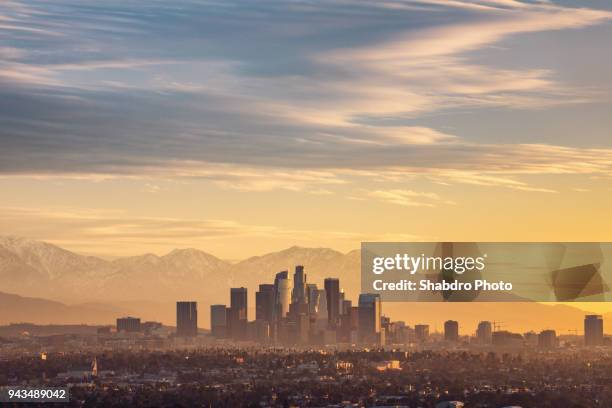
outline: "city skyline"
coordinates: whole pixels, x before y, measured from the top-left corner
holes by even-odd
[[[70,407],[384,407],[460,408],[464,407],[593,408],[612,407],[612,57],[612,0],[103,0],[0,0],[0,403],[57,402]]]
[[[559,338],[565,335],[550,327],[544,327],[538,332],[515,333],[502,329],[503,322],[481,320],[474,332],[461,332],[461,323],[456,320],[444,320],[442,332],[431,332],[429,324],[415,324],[412,328],[403,321],[393,321],[383,313],[379,294],[361,293],[356,307],[351,307],[351,300],[345,298],[344,293],[339,291],[339,280],[335,278],[324,278],[324,288],[318,291],[316,283],[307,283],[307,274],[303,265],[296,265],[292,290],[288,284],[289,270],[276,273],[273,284],[260,283],[256,298],[256,315],[254,319],[248,320],[248,288],[229,288],[230,298],[229,308],[226,304],[215,304],[210,306],[210,325],[208,335],[217,340],[259,343],[274,346],[301,346],[346,344],[390,346],[411,341],[424,344],[430,342],[430,335],[442,334],[440,339],[448,345],[457,344],[471,337],[474,344],[481,346],[517,347],[526,345],[535,340],[538,347],[546,349],[559,347]],[[197,338],[199,330],[196,301],[176,301],[177,314],[175,334],[177,338]],[[602,315],[586,314],[584,318],[583,347],[612,346],[612,338],[606,337]],[[141,332],[141,319],[134,317],[117,318],[116,331],[128,333]],[[299,295],[300,289],[308,286],[311,290],[303,297]],[[158,322],[145,322],[148,327],[162,327]],[[290,304],[285,306],[288,291],[292,293]],[[338,308],[329,307],[335,302]],[[580,335],[576,330],[573,337]]]

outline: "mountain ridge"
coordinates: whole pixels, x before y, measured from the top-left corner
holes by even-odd
[[[174,318],[174,302],[179,299],[192,299],[199,302],[201,326],[207,328],[208,314],[207,306],[211,304],[229,304],[229,287],[245,286],[249,291],[249,317],[254,318],[254,294],[260,283],[272,283],[277,272],[288,269],[291,275],[296,265],[303,264],[309,281],[322,287],[325,277],[337,277],[350,300],[356,303],[360,288],[360,250],[355,250],[344,253],[328,248],[311,248],[296,246],[231,263],[201,250],[190,248],[175,249],[163,255],[150,254],[107,260],[79,255],[51,244],[14,237],[0,237],[0,291],[27,299],[34,298],[57,302],[45,306],[45,310],[55,310],[55,317],[51,313],[41,321],[36,314],[37,307],[27,307],[33,322],[62,323],[61,316],[66,316],[70,323],[108,323],[120,315],[130,313],[151,320],[161,320],[171,325]],[[459,320],[467,327],[475,326],[478,320],[491,320],[506,321],[509,329],[524,327],[534,330],[544,325],[565,330],[573,330],[581,327],[584,311],[572,306],[560,305],[566,308],[534,303],[488,303],[485,307],[468,303],[403,303],[385,302],[384,311],[396,320],[405,320],[407,324],[427,323],[433,326],[447,319]],[[22,299],[9,304],[5,295],[5,307],[15,309],[20,302],[30,302]],[[608,315],[606,327],[612,323],[612,313]],[[61,267],[72,268],[63,272]],[[84,316],[86,321],[77,321]]]

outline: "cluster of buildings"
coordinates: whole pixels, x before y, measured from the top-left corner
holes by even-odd
[[[484,321],[479,322],[474,338],[460,337],[459,321],[446,320],[441,339],[430,334],[430,325],[420,324],[410,327],[401,321],[392,321],[382,314],[380,296],[376,294],[361,294],[356,305],[346,298],[338,278],[326,278],[322,288],[309,282],[303,266],[297,265],[292,277],[287,270],[277,273],[272,283],[260,284],[255,296],[255,320],[248,320],[248,289],[243,287],[230,289],[230,305],[218,304],[210,306],[211,335],[217,339],[257,342],[263,344],[288,345],[320,345],[343,344],[382,345],[435,342],[449,344],[469,343],[475,345],[508,347],[529,345],[547,349],[555,348],[560,344],[555,330],[544,330],[539,333],[531,332],[522,334],[501,330],[496,322]],[[197,336],[198,331],[197,302],[177,302],[176,336],[185,338]],[[602,315],[586,315],[584,321],[584,346],[600,346],[605,344]],[[117,320],[117,329],[129,331],[137,328],[140,323],[130,317]]]
[[[292,278],[287,270],[277,273],[273,283],[259,285],[259,290],[255,293],[256,315],[254,320],[248,321],[248,290],[243,287],[230,289],[230,305],[211,305],[211,330],[213,337],[241,341],[248,340],[268,344],[280,344],[295,345],[344,343],[385,344],[385,331],[382,325],[381,302],[379,294],[361,294],[357,305],[353,305],[352,300],[346,299],[338,278],[326,278],[322,289],[314,283],[309,283],[303,266],[297,265]]]
[[[68,353],[49,353],[44,359],[33,356],[16,356],[6,361],[0,360],[0,386],[70,387],[71,406],[251,406],[274,407],[415,407],[430,408],[479,407],[612,407],[612,349],[600,348],[559,349],[545,353],[526,350],[517,352],[432,350],[410,351],[383,348],[347,350],[281,348],[209,347],[196,349],[178,349],[162,352],[115,350]]]

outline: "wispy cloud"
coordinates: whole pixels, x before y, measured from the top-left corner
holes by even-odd
[[[531,144],[479,142],[454,134],[453,130],[417,124],[423,115],[458,109],[483,110],[477,118],[485,118],[491,108],[533,109],[588,102],[601,94],[561,80],[554,69],[489,63],[473,53],[524,34],[576,29],[606,23],[612,16],[608,11],[564,7],[550,2],[524,2],[511,0],[354,2],[350,8],[342,1],[281,3],[269,0],[255,5],[241,1],[161,4],[146,2],[80,2],[65,0],[54,2],[5,2],[0,5],[0,24],[5,25],[0,43],[0,173],[7,177],[71,177],[97,180],[115,177],[204,178],[224,188],[246,191],[285,190],[326,194],[359,179],[367,171],[375,178],[404,184],[407,178],[421,177],[433,181],[547,192],[552,190],[519,179],[532,174],[576,174],[603,175],[612,173],[612,148],[566,147],[536,140]]]
[[[298,229],[269,225],[248,224],[226,219],[202,219],[171,217],[132,216],[121,210],[71,208],[0,207],[0,226],[4,231],[9,230],[12,234],[44,240],[80,252],[109,256],[138,255],[145,252],[157,251],[160,255],[175,248],[196,247],[224,256],[225,252],[235,255],[235,247],[245,240],[256,240],[269,248],[273,246],[282,249],[294,244],[319,246],[327,242],[341,245],[348,249],[356,249],[361,241],[370,240],[422,240],[423,238],[406,233],[365,234],[360,232]],[[214,251],[222,247],[224,253]]]
[[[411,190],[395,189],[390,190],[377,190],[369,192],[368,196],[396,205],[408,207],[435,207],[440,204],[453,204],[453,202],[448,200],[442,200],[438,194],[429,192],[420,192]]]

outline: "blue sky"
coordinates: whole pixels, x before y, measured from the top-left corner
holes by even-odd
[[[148,216],[235,223],[237,231],[259,218],[256,231],[307,232],[313,236],[348,237],[342,248],[356,247],[359,239],[394,236],[437,238],[444,232],[441,225],[426,233],[424,225],[413,228],[388,221],[356,228],[355,219],[343,219],[335,212],[350,208],[357,216],[370,218],[381,211],[429,219],[437,209],[459,213],[476,196],[485,201],[509,193],[524,204],[560,193],[577,202],[576,193],[599,192],[590,202],[609,203],[612,168],[610,49],[612,8],[608,2],[486,0],[288,1],[8,1],[0,4],[0,186],[6,194],[0,225],[9,231],[63,243],[69,239],[54,232],[68,226],[54,223],[58,215],[124,210],[126,221],[139,213],[109,199],[123,189],[148,193],[129,197],[137,203],[188,196],[194,188],[203,200],[220,204],[192,213],[176,203],[152,210]],[[292,219],[292,212],[302,210],[296,202],[308,202],[329,213],[324,221],[313,213],[300,222]],[[71,243],[88,241],[91,250],[100,230],[77,230]],[[33,211],[40,211],[42,219],[54,227],[40,231],[30,221]],[[232,203],[244,200],[253,204],[250,212]],[[293,210],[274,207],[279,202],[291,203]],[[205,236],[205,227],[184,239]],[[113,218],[113,231],[120,231],[122,223]],[[594,213],[590,203],[577,210]],[[42,210],[56,207],[55,217]],[[579,233],[588,236],[589,226]]]

